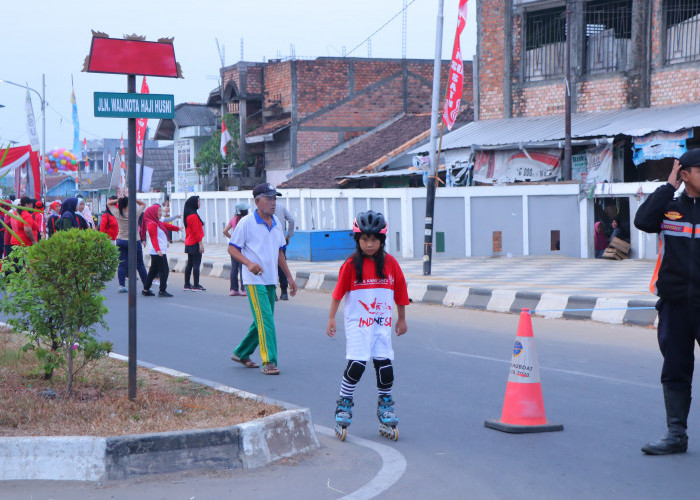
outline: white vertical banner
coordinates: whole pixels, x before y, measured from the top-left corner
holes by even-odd
[[[27,130],[30,143],[33,151],[40,151],[40,147],[39,140],[37,132],[35,119],[30,94],[28,89],[26,95],[25,105],[25,109],[27,117]],[[44,168],[43,164],[41,168]]]

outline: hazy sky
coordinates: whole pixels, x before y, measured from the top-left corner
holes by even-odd
[[[153,42],[161,37],[174,37],[175,55],[183,70],[184,79],[148,77],[150,93],[174,94],[176,102],[206,102],[209,92],[218,85],[217,78],[220,62],[216,39],[225,51],[225,64],[230,65],[241,60],[241,38],[244,60],[253,61],[290,56],[292,43],[297,57],[341,56],[344,46],[348,53],[402,9],[404,0],[353,0],[349,2],[322,0],[215,0],[205,3],[188,0],[73,0],[66,2],[51,0],[16,0],[3,3],[0,15],[3,20],[0,36],[2,51],[0,78],[41,90],[42,73],[46,74],[46,150],[59,147],[72,148],[73,130],[70,99],[72,75],[77,100],[81,139],[126,136],[126,118],[94,118],[93,92],[126,92],[126,76],[80,72],[89,49],[92,29],[104,32],[114,39],[134,32]],[[433,59],[438,0],[408,0],[407,35],[407,58]],[[0,138],[0,147],[16,140],[19,145],[29,144],[24,108],[25,90],[4,83],[0,85]],[[371,49],[373,57],[401,58],[402,19],[400,15],[372,38]],[[444,24],[442,57],[449,60],[456,26],[458,0],[444,0]],[[464,58],[471,59],[476,47],[475,0],[470,0],[467,24],[461,39]],[[41,141],[40,100],[32,93],[34,110]],[[358,57],[368,57],[366,44],[347,55]],[[149,128],[152,134],[157,123],[150,119]],[[137,77],[137,87],[140,91],[142,77]]]

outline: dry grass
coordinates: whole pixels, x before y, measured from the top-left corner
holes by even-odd
[[[74,383],[74,394],[69,398],[65,393],[65,375],[62,369],[55,373],[53,381],[44,380],[33,352],[21,353],[18,348],[25,343],[24,338],[5,329],[0,332],[0,436],[58,436],[63,435],[108,436],[231,426],[282,411],[282,408],[226,394],[192,382],[184,378],[176,378],[138,367],[138,396],[136,401],[128,400],[128,385],[127,364],[110,358],[101,359],[87,372],[79,374]],[[57,397],[50,400],[39,393],[50,388],[56,391]]]

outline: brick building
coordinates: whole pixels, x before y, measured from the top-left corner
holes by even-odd
[[[403,114],[418,114],[430,112],[431,101],[433,60],[393,59],[335,58],[321,57],[314,60],[271,60],[265,63],[241,62],[222,69],[223,90],[221,94],[228,111],[239,115],[242,130],[240,147],[249,165],[264,168],[267,180],[274,184],[282,183],[292,174],[305,171],[312,165],[327,158],[345,143]],[[465,104],[471,104],[472,88],[471,62],[464,61]],[[444,61],[442,73],[442,82],[447,78],[450,62]],[[216,104],[215,98],[208,105]]]
[[[696,84],[700,76],[700,3],[696,0],[568,0],[571,19],[571,83],[574,112],[582,112],[676,105],[700,102],[700,89]],[[478,99],[479,119],[488,119],[559,114],[564,112],[564,69],[566,41],[566,0],[487,0],[477,3],[480,29],[478,53],[480,80]]]

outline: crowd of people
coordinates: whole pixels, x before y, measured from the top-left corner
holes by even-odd
[[[93,214],[89,205],[82,198],[74,197],[53,201],[47,206],[41,201],[26,196],[19,198],[12,196],[0,202],[4,210],[0,215],[4,225],[0,224],[0,259],[7,261],[15,248],[34,245],[42,239],[50,238],[58,231],[74,229],[83,230],[97,230],[106,234],[119,251],[119,263],[117,273],[120,294],[127,292],[126,283],[128,267],[129,213],[128,198],[113,196],[109,198],[105,209],[98,217]],[[167,282],[169,271],[167,256],[168,244],[172,242],[172,232],[180,231],[180,227],[169,223],[181,217],[180,215],[170,216],[170,204],[168,199],[162,204],[155,204],[147,208],[144,202],[137,200],[136,216],[138,221],[137,272],[143,285],[142,295],[155,296],[150,287],[155,283],[159,284],[159,297],[173,297],[167,290]],[[199,196],[191,196],[185,204],[186,245],[193,247],[186,250],[193,255],[189,261],[184,290],[205,291],[199,283],[199,268],[203,251],[203,221],[198,217]],[[147,273],[143,258],[144,246],[151,257],[151,269]],[[194,274],[194,286],[189,285],[190,274]]]

